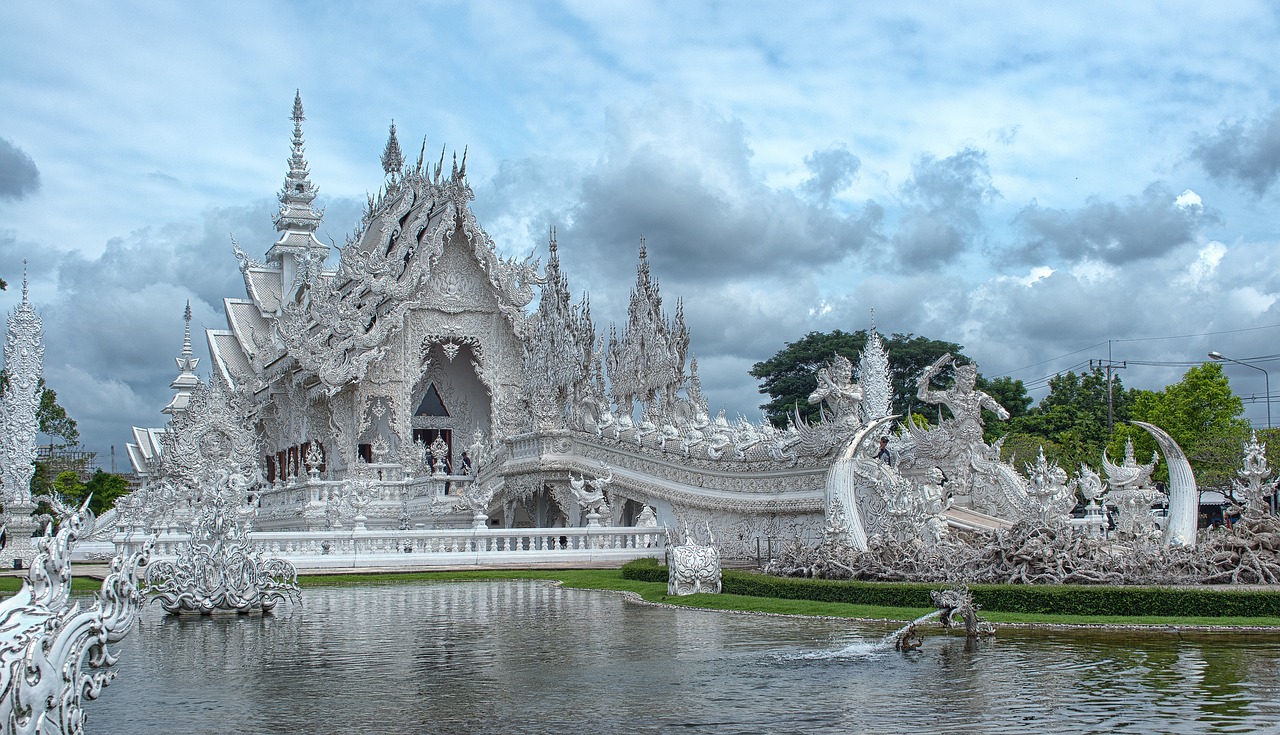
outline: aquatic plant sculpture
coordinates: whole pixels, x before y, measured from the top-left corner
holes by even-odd
[[[209,385],[198,385],[192,391],[188,410],[174,416],[162,439],[163,450],[159,464],[160,485],[174,489],[155,498],[163,501],[139,511],[150,521],[144,525],[154,527],[158,517],[189,514],[190,542],[181,548],[176,559],[155,561],[146,572],[146,589],[168,613],[269,612],[281,599],[301,600],[294,565],[280,558],[267,558],[252,548],[247,536],[256,512],[256,492],[262,482],[257,464],[258,448],[242,397],[215,376]]]
[[[70,554],[77,540],[91,532],[87,503],[76,510],[49,499],[60,519],[56,533],[48,525],[43,536],[34,539],[35,555],[20,591],[0,603],[0,732],[44,735],[82,733],[87,715],[82,707],[87,700],[96,699],[116,674],[108,670],[118,659],[107,647],[122,640],[134,627],[145,598],[140,590],[140,573],[147,565],[150,546],[145,544],[126,556],[113,558],[108,574],[90,606],[72,598]]]

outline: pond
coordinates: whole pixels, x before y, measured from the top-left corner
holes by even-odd
[[[641,606],[609,593],[562,589],[541,581],[502,581],[305,589],[303,607],[282,605],[274,616],[171,619],[150,605],[140,627],[119,645],[118,677],[99,700],[87,704],[87,733],[575,733],[653,732],[722,733],[800,732],[1131,733],[1275,732],[1280,714],[1280,636],[1255,634],[1099,633],[1002,630],[994,640],[974,643],[952,634],[927,636],[922,650],[905,654],[876,646],[888,626],[847,621],[755,616]]]

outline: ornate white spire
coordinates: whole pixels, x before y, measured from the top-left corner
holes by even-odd
[[[591,369],[594,361],[593,350],[596,338],[589,311],[589,302],[585,296],[577,305],[572,304],[567,278],[561,271],[555,229],[551,227],[548,244],[550,255],[545,272],[545,281],[530,337],[526,342],[523,363],[525,378],[524,389],[536,421],[543,428],[554,428],[563,416],[566,402],[593,393]]]
[[[631,293],[627,325],[620,339],[611,328],[606,365],[614,399],[621,413],[626,414],[636,400],[643,403],[646,410],[657,415],[652,417],[655,421],[674,406],[678,398],[677,393],[684,380],[684,369],[690,334],[684,324],[682,303],[678,301],[674,320],[669,320],[661,307],[661,297],[658,283],[651,277],[647,256],[646,241],[641,238],[636,284]]]
[[[388,138],[381,160],[384,171],[387,176],[398,173],[402,170],[404,163],[404,158],[397,138],[394,120],[390,122]]]
[[[858,371],[863,397],[861,405],[864,415],[864,420],[868,423],[891,414],[893,393],[888,355],[874,322],[874,311],[872,311],[872,322],[864,349],[860,357]],[[886,425],[880,435],[887,435],[890,428]]]
[[[4,349],[5,365],[8,385],[0,399],[0,485],[7,511],[31,505],[30,486],[36,456],[37,412],[39,404],[44,349],[41,320],[29,301],[28,280],[24,259],[23,299],[10,315]]]
[[[289,170],[279,196],[281,208],[274,221],[277,231],[283,232],[296,231],[311,233],[317,229],[322,219],[322,214],[313,209],[312,204],[318,192],[310,180],[308,164],[304,155],[304,141],[301,124],[305,119],[299,90],[295,97],[292,115],[294,126],[292,142],[292,154],[288,160]]]
[[[186,305],[184,315],[185,323],[182,353],[176,360],[179,373],[170,386],[176,393],[169,403],[161,412],[174,416],[185,413],[191,400],[191,393],[193,389],[200,385],[200,380],[194,371],[200,359],[193,356],[191,337],[191,326],[192,314],[189,299]]]

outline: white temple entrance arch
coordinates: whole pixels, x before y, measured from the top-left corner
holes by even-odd
[[[478,376],[479,357],[471,344],[457,341],[434,343],[424,346],[423,353],[425,370],[414,387],[410,399],[413,410],[410,420],[413,444],[427,448],[439,437],[449,448],[447,461],[450,468],[461,468],[461,454],[477,431],[487,436],[491,427],[492,401],[489,391]]]

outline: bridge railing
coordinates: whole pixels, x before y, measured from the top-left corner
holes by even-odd
[[[324,531],[255,531],[248,535],[254,548],[266,555],[284,558],[299,568],[447,566],[476,564],[494,566],[583,561],[623,561],[644,557],[662,557],[667,539],[662,529],[650,527],[579,527],[575,528],[487,528],[390,530],[370,529],[339,529]],[[164,532],[157,537],[152,557],[158,559],[175,557],[190,539],[185,532]],[[141,536],[120,534],[116,545],[130,545],[141,542]]]

